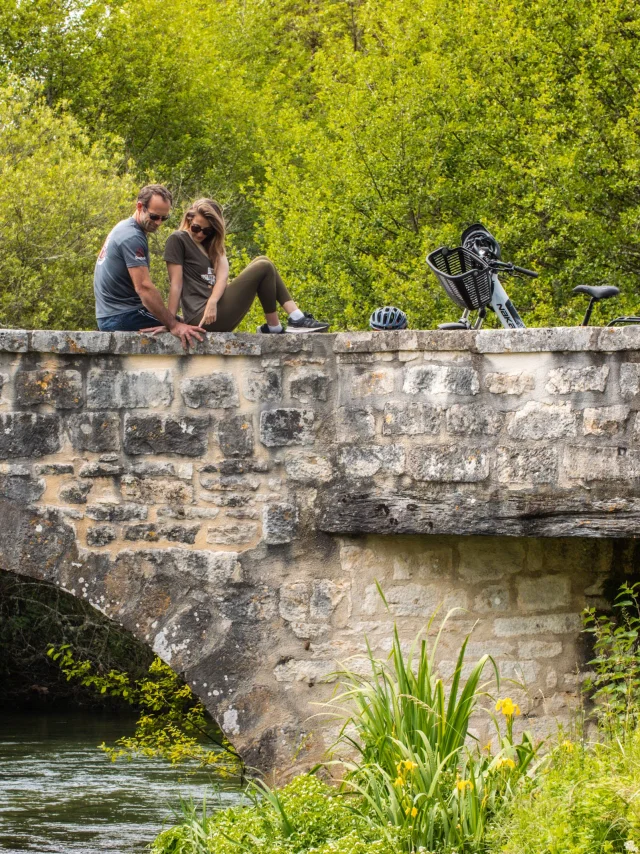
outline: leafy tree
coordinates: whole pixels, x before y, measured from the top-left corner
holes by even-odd
[[[104,744],[100,746],[113,762],[122,757],[130,758],[135,755],[162,757],[173,764],[195,759],[204,767],[214,767],[219,775],[243,775],[243,766],[239,756],[208,715],[205,708],[181,677],[156,656],[144,676],[134,677],[130,672],[114,669],[98,671],[90,659],[78,659],[69,643],[57,647],[50,645],[47,655],[57,663],[67,680],[74,680],[100,694],[121,698],[140,711],[134,736],[118,739],[114,747]],[[213,751],[212,746],[221,748]]]
[[[96,257],[106,235],[115,222],[129,213],[135,194],[131,175],[117,175],[112,147],[103,143],[92,143],[72,116],[47,106],[37,86],[12,80],[0,90],[0,283],[0,324],[22,327],[91,328],[95,326],[92,275]]]

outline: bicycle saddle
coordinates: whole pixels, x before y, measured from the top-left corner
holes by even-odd
[[[612,286],[589,286],[581,285],[574,288],[572,292],[575,294],[584,294],[590,296],[593,300],[597,301],[617,296],[620,292],[619,288]]]

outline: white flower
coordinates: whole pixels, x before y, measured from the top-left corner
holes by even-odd
[[[635,842],[631,840],[627,840],[624,844],[625,849],[632,854],[637,854],[638,850],[638,847]]]

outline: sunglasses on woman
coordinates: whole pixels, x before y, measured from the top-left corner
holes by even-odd
[[[198,234],[202,232],[206,238],[212,237],[215,233],[215,229],[210,226],[204,228],[194,223],[189,223],[189,227],[192,233]]]

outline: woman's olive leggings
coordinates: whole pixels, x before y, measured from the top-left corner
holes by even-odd
[[[272,261],[263,255],[255,259],[235,278],[229,283],[217,306],[217,318],[215,322],[204,327],[209,332],[228,332],[236,328],[248,312],[257,296],[265,313],[271,313],[277,311],[277,302],[281,305],[292,299],[281,277]]]

